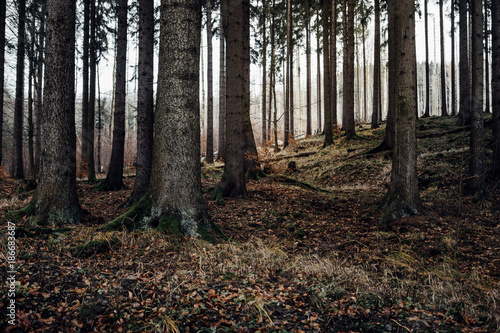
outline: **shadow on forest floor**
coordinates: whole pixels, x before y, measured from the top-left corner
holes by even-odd
[[[430,215],[407,218],[387,224],[380,224],[378,205],[390,180],[390,153],[367,156],[363,153],[377,144],[383,136],[383,128],[372,131],[365,126],[357,132],[366,139],[347,142],[338,137],[334,146],[320,150],[323,137],[316,136],[295,142],[283,152],[276,154],[265,148],[260,150],[261,160],[274,160],[267,166],[278,176],[286,171],[290,161],[295,161],[296,171],[285,176],[323,189],[327,192],[285,184],[276,176],[249,182],[247,199],[224,199],[223,206],[209,200],[210,191],[217,183],[222,173],[220,165],[203,167],[203,184],[209,214],[231,240],[216,245],[196,240],[171,237],[155,231],[99,232],[97,228],[125,211],[119,205],[128,198],[131,189],[114,192],[95,192],[89,184],[79,183],[78,192],[82,206],[89,214],[82,225],[63,231],[17,234],[17,326],[11,331],[128,331],[167,332],[186,331],[209,332],[248,331],[313,332],[490,332],[498,329],[500,322],[500,192],[491,190],[490,199],[480,201],[461,195],[460,184],[467,171],[468,131],[441,136],[425,135],[454,128],[455,118],[430,118],[419,121],[419,134],[428,138],[419,139],[419,184],[423,201]],[[16,193],[17,182],[3,178],[0,182],[0,207],[3,213],[27,202],[31,193]],[[0,311],[7,311],[8,297],[2,292]],[[16,227],[22,231],[29,221],[18,221]],[[6,238],[6,227],[3,223],[0,233]],[[124,180],[132,189],[133,177]],[[0,326],[9,327],[2,315]],[[6,270],[8,265],[2,260],[0,267]]]

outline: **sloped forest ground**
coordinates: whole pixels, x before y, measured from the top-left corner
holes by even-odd
[[[260,157],[271,176],[248,182],[248,198],[210,202],[210,193],[222,175],[222,165],[203,166],[203,185],[210,216],[229,239],[217,244],[169,236],[154,230],[101,232],[99,227],[126,211],[118,206],[126,200],[133,185],[133,178],[124,179],[128,189],[117,192],[96,192],[94,186],[80,181],[77,189],[82,207],[89,212],[82,225],[66,228],[32,228],[27,220],[17,221],[17,326],[8,326],[4,314],[9,300],[3,290],[0,297],[0,326],[12,332],[419,332],[498,332],[500,320],[500,190],[491,188],[487,199],[478,200],[462,195],[461,184],[467,179],[468,131],[454,132],[455,118],[418,120],[419,183],[421,196],[429,214],[384,224],[380,222],[378,204],[386,192],[390,177],[390,153],[365,154],[383,138],[384,128],[370,131],[367,125],[359,126],[357,139],[348,142],[338,137],[334,146],[321,149],[323,136],[314,136],[294,143],[283,152],[275,153],[269,148],[260,150]],[[33,192],[11,179],[0,179],[0,208],[3,216],[8,211],[27,204]],[[5,221],[0,230],[3,240],[8,238]],[[8,270],[3,256],[0,262],[2,275]],[[7,253],[4,240],[1,253]]]

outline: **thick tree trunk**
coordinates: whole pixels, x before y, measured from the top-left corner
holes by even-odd
[[[138,72],[137,111],[137,152],[136,175],[133,191],[125,206],[129,206],[138,201],[145,195],[149,186],[151,174],[151,165],[152,161],[154,108],[153,93],[153,84],[154,76],[153,72],[154,54],[154,5],[152,1],[146,0],[139,0],[139,49]]]
[[[484,67],[483,60],[483,27],[482,0],[472,0],[471,4],[472,24],[472,38],[471,42],[472,56],[472,81],[471,116],[470,147],[470,155],[469,174],[470,180],[468,184],[468,189],[473,195],[483,196],[485,193],[485,169],[484,134],[483,106],[484,80],[483,73]]]
[[[214,139],[213,130],[213,66],[213,59],[212,55],[213,51],[212,42],[212,27],[211,2],[212,1],[208,0],[206,4],[207,8],[207,62],[208,60],[207,69],[207,136],[206,157],[205,161],[209,164],[213,164],[214,160],[213,151],[213,143]]]
[[[424,212],[419,196],[417,180],[417,149],[415,104],[416,100],[417,88],[415,84],[416,67],[415,32],[415,0],[389,0],[389,20],[394,20],[394,39],[390,39],[389,48],[393,48],[395,52],[391,52],[389,62],[394,62],[395,66],[396,94],[395,107],[395,143],[390,188],[382,204],[384,210],[383,219],[389,221]]]
[[[151,187],[152,210],[150,223],[156,223],[163,219],[175,223],[183,234],[197,237],[200,233],[200,227],[209,225],[201,190],[200,141],[199,67],[200,55],[201,3],[196,0],[162,0],[159,67],[157,107],[155,114],[154,142]]]
[[[124,154],[125,132],[126,81],[126,64],[127,42],[127,0],[118,0],[117,14],[118,18],[117,49],[116,90],[113,134],[112,150],[108,174],[103,185],[107,190],[118,190],[123,188],[123,174]]]
[[[374,0],[375,2],[374,6],[375,6],[374,18],[375,22],[374,27],[374,61],[373,84],[373,100],[372,109],[371,128],[373,129],[378,128],[378,123],[380,120],[378,116],[379,114],[380,100],[380,86],[381,74],[380,43],[381,45],[380,36],[380,0]]]
[[[3,130],[4,108],[4,94],[5,58],[5,47],[0,48],[0,167],[3,160],[3,148],[2,150],[3,142]],[[5,32],[6,10],[6,0],[0,0],[0,45],[5,45]]]
[[[348,139],[353,139],[355,135],[354,106],[354,49],[355,45],[354,38],[354,0],[343,0],[347,2],[347,7],[346,26],[347,30],[344,33],[344,37],[346,41],[347,48],[344,50],[345,54],[344,73],[346,73],[344,84],[343,113],[343,125],[347,140]]]
[[[333,126],[337,126],[337,72],[337,48],[336,44],[337,26],[337,1],[331,1],[330,36],[330,72],[331,82],[330,80],[331,93],[330,97],[331,101],[331,125],[333,131]]]
[[[460,50],[459,55],[460,59],[459,63],[460,85],[460,104],[458,126],[464,126],[470,124],[470,115],[471,93],[470,73],[469,62],[469,48],[468,46],[469,36],[467,27],[468,23],[468,17],[467,6],[468,0],[460,0],[459,5],[459,46]]]
[[[496,1],[491,3],[491,15],[492,19],[491,23],[492,39],[492,111],[493,133],[493,156],[494,154],[493,163],[493,173],[496,179],[500,179],[500,2]]]
[[[78,223],[81,218],[81,212],[76,192],[76,163],[75,98],[75,58],[74,54],[75,36],[75,20],[76,2],[63,0],[47,0],[47,42],[45,63],[44,92],[44,107],[42,111],[42,139],[40,173],[39,183],[34,197],[29,205],[38,216],[39,223],[71,224]]]
[[[443,4],[444,0],[439,0],[439,5],[440,25],[441,59],[441,66],[440,64],[441,72],[441,116],[448,116],[447,103],[446,99],[447,95],[446,90],[446,79],[445,70],[446,66],[445,59],[445,50],[444,27],[444,23]]]
[[[35,172],[37,176],[39,174],[40,166],[41,140],[41,118],[43,102],[42,99],[43,89],[42,91],[43,71],[44,63],[45,41],[45,27],[46,5],[46,1],[42,1],[41,5],[40,20],[40,27],[38,44],[37,71],[36,96],[35,123],[35,136],[36,140],[35,147]]]
[[[323,66],[324,98],[324,128],[325,136],[324,147],[328,146],[333,144],[332,121],[330,120],[332,119],[331,84],[329,41],[329,16],[330,6],[328,5],[328,1],[323,1],[322,16],[323,38]],[[335,43],[335,40],[330,42]]]
[[[246,196],[245,171],[245,148],[246,144],[245,129],[245,115],[249,114],[250,104],[249,74],[250,58],[250,47],[249,43],[250,37],[250,4],[248,0],[232,1],[224,0],[228,9],[227,21],[224,26],[227,39],[227,68],[227,93],[226,138],[226,155],[224,173],[221,181],[216,189],[222,196],[239,197]]]
[[[15,99],[14,122],[13,145],[13,151],[12,164],[13,162],[12,175],[13,178],[22,179],[24,178],[23,162],[23,120],[24,98],[24,71],[25,67],[24,63],[25,59],[25,32],[26,10],[26,0],[18,0],[18,16],[19,14],[18,33],[17,62],[16,69],[16,88]]]
[[[455,0],[451,0],[451,92],[452,90],[451,97],[451,115],[454,116],[457,114],[456,104],[456,74],[455,51]]]
[[[430,117],[430,73],[429,66],[430,62],[429,55],[429,43],[428,20],[428,0],[424,0],[424,8],[425,30],[425,58],[426,56],[425,65],[425,82],[426,87],[425,100],[425,109],[423,117]]]
[[[218,143],[218,160],[224,160],[225,156],[225,147],[226,125],[226,75],[225,50],[226,44],[224,27],[223,20],[223,16],[225,13],[223,10],[222,1],[221,4],[221,14],[219,23],[220,27],[220,38],[219,61],[220,65],[219,82],[219,108]]]

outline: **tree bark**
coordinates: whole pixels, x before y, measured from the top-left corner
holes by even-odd
[[[218,133],[219,137],[218,146],[218,159],[222,161],[225,157],[225,146],[226,124],[226,76],[225,49],[226,43],[224,26],[223,21],[223,16],[227,14],[223,9],[223,2],[221,1],[220,9],[221,13],[219,24],[220,26],[220,40],[219,61],[220,65],[219,86],[219,122]]]
[[[89,151],[89,146],[90,142],[88,126],[89,126],[89,58],[90,36],[90,2],[95,0],[84,0],[83,3],[84,7],[83,14],[83,41],[82,64],[82,108],[81,115],[82,113],[81,141],[81,149],[80,170],[84,173],[88,173]]]
[[[126,63],[127,41],[127,0],[118,0],[117,15],[118,19],[117,48],[116,90],[113,135],[112,150],[108,174],[102,186],[110,191],[119,190],[123,188],[123,175],[124,153],[125,131],[125,115],[126,93]]]
[[[12,170],[12,177],[18,179],[24,179],[23,160],[23,119],[24,99],[24,95],[25,47],[25,32],[26,10],[26,0],[18,0],[18,13],[19,17],[18,32],[17,62],[16,69],[16,88],[15,99],[14,122],[13,145],[13,154],[12,161],[13,165]]]
[[[331,86],[330,60],[329,37],[329,16],[330,6],[328,6],[328,1],[323,1],[322,16],[323,40],[323,66],[324,98],[324,128],[325,136],[324,147],[328,146],[333,144],[332,121],[331,122],[332,117]],[[335,40],[330,42],[335,43]]]
[[[200,227],[208,225],[208,221],[201,190],[200,142],[199,65],[200,58],[201,2],[197,0],[162,0],[159,67],[157,110],[155,114],[154,143],[151,188],[152,209],[150,224],[162,219],[174,220],[183,234],[194,236],[199,236]]]
[[[417,180],[417,149],[416,126],[416,116],[415,109],[417,89],[415,82],[416,69],[415,30],[415,0],[388,0],[389,19],[394,21],[394,39],[389,39],[389,48],[393,48],[394,52],[389,52],[390,56],[389,62],[394,62],[395,72],[394,77],[396,81],[395,87],[396,93],[394,102],[395,106],[395,143],[390,186],[387,194],[382,203],[384,211],[383,219],[387,221],[398,219],[411,215],[420,214],[424,212],[419,196]]]
[[[489,1],[484,1],[484,49],[485,55],[484,53],[485,63],[485,113],[491,113],[490,106],[490,69],[489,65],[490,61],[489,58],[489,44],[488,21],[488,15],[489,7],[488,5]]]
[[[248,0],[231,1],[223,0],[227,8],[227,19],[224,26],[227,39],[226,55],[227,65],[227,93],[226,136],[226,155],[224,172],[221,181],[216,189],[222,196],[237,197],[246,196],[245,171],[245,147],[246,143],[245,136],[245,114],[249,114],[250,103],[249,86],[250,47],[249,43],[250,35],[250,4]]]
[[[446,79],[445,70],[446,66],[445,59],[445,50],[444,27],[444,21],[443,6],[444,0],[439,0],[439,6],[440,24],[441,58],[441,66],[440,64],[441,72],[441,116],[448,116],[447,103],[446,99],[447,95],[446,90]]]
[[[40,166],[41,140],[41,117],[43,104],[42,97],[43,91],[42,87],[43,75],[44,60],[45,46],[45,29],[46,21],[45,23],[46,9],[46,1],[41,1],[40,22],[40,27],[38,44],[37,71],[36,93],[35,128],[35,136],[36,140],[35,147],[35,172],[37,176],[39,174]]]
[[[267,46],[266,25],[267,5],[265,0],[262,0],[262,14],[261,18],[262,38],[262,78],[263,82],[262,89],[262,145],[266,144],[267,138],[267,112],[266,108],[267,92]]]
[[[381,120],[378,118],[380,103],[380,86],[381,74],[380,43],[380,0],[374,0],[375,4],[374,5],[374,21],[375,19],[374,28],[374,61],[373,84],[373,100],[372,109],[371,128],[373,129],[378,128],[378,122]]]
[[[0,50],[0,167],[3,160],[3,130],[4,108],[4,93],[5,59],[5,47],[1,47]],[[6,0],[0,0],[0,45],[5,46],[5,33],[6,10]]]
[[[212,27],[211,2],[212,1],[208,0],[206,4],[207,8],[207,74],[207,136],[206,157],[205,161],[209,164],[213,164],[214,160],[213,151],[213,143],[214,139],[213,130],[213,59],[212,55],[213,51],[212,42]]]
[[[459,55],[460,94],[460,104],[458,126],[470,125],[470,109],[471,99],[470,97],[471,91],[469,60],[469,49],[468,45],[469,35],[467,30],[468,18],[467,6],[468,0],[460,0],[459,5],[459,46],[460,50]]]
[[[30,205],[38,216],[39,223],[72,224],[78,223],[81,218],[81,212],[76,192],[76,157],[75,104],[75,55],[74,48],[75,42],[76,2],[63,0],[47,0],[47,40],[45,64],[44,88],[44,106],[41,119],[43,130],[41,134],[42,143],[41,150],[40,177],[38,186]]]
[[[310,1],[308,0],[306,3],[306,20],[305,24],[306,34],[306,136],[310,136],[312,133],[311,110],[311,86],[312,88],[311,79],[311,52],[310,29]]]
[[[484,80],[483,73],[484,67],[483,60],[483,27],[482,0],[472,0],[471,4],[472,24],[472,38],[471,42],[472,56],[472,88],[471,111],[470,152],[469,177],[468,189],[470,193],[479,196],[485,195],[485,169],[484,134],[483,106]]]
[[[331,82],[330,80],[331,93],[330,97],[331,101],[331,125],[333,131],[333,126],[337,126],[337,72],[337,46],[336,41],[337,29],[337,0],[331,2],[331,8],[330,15],[331,13],[330,32],[330,51],[329,55],[330,59],[330,72]]]
[[[138,72],[137,109],[137,153],[136,176],[132,193],[125,206],[129,206],[140,200],[147,192],[149,186],[151,175],[152,152],[153,144],[154,117],[153,84],[154,76],[153,72],[154,54],[154,2],[147,0],[139,0],[139,49]]]
[[[493,173],[496,179],[500,179],[500,2],[496,1],[491,3],[491,20],[492,42],[492,111],[493,133]]]
[[[290,95],[290,80],[291,66],[290,62],[292,49],[291,42],[291,0],[287,0],[287,18],[286,22],[287,26],[286,43],[286,69],[285,100],[284,123],[284,131],[283,150],[289,145],[290,123],[290,117],[291,109],[290,101],[292,98]]]
[[[457,114],[456,103],[456,78],[455,47],[455,0],[451,0],[451,68],[451,84],[452,88],[451,99],[451,115],[454,116]]]
[[[87,170],[89,182],[93,182],[96,180],[94,156],[94,146],[95,138],[94,140],[95,126],[95,112],[96,90],[96,82],[97,60],[96,48],[97,44],[96,27],[96,0],[91,0],[91,6],[90,33],[89,64],[90,68],[89,89],[89,106],[87,123],[88,131],[88,161]]]
[[[321,111],[322,107],[321,92],[321,61],[320,38],[320,24],[319,20],[321,20],[319,13],[319,8],[316,14],[318,20],[317,25],[316,35],[317,49],[317,133],[321,133],[322,129],[322,122]]]
[[[426,56],[425,65],[425,80],[426,84],[425,103],[425,109],[423,117],[430,117],[430,74],[429,65],[430,61],[429,56],[429,43],[428,20],[428,0],[424,0],[424,8],[425,30],[425,58]]]
[[[355,45],[354,38],[354,7],[355,5],[354,0],[343,0],[347,2],[347,7],[346,26],[347,30],[343,32],[346,43],[344,69],[344,73],[346,73],[344,84],[343,113],[343,120],[345,134],[347,139],[352,139],[355,135],[354,106],[354,49]]]

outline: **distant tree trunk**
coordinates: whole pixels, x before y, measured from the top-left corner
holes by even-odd
[[[34,148],[34,94],[33,90],[35,71],[35,61],[36,63],[35,54],[35,9],[33,5],[30,9],[31,11],[30,34],[30,38],[28,50],[29,63],[28,72],[28,157],[29,161],[28,174],[28,178],[34,180],[36,177],[35,171]]]
[[[500,2],[494,1],[491,5],[491,13],[492,21],[491,19],[492,42],[492,107],[493,141],[494,144],[493,149],[493,173],[496,179],[500,179]]]
[[[484,1],[484,35],[485,69],[485,113],[491,113],[490,106],[490,71],[489,62],[490,64],[489,55],[489,41],[488,22],[488,18],[489,6],[488,5],[489,1]]]
[[[290,75],[291,71],[290,69],[291,65],[290,62],[292,49],[291,36],[292,32],[291,31],[291,0],[287,0],[287,28],[286,45],[287,49],[286,54],[286,68],[285,101],[284,124],[284,135],[283,146],[284,150],[289,144],[290,124],[290,117],[291,109],[290,101],[292,98],[290,95]]]
[[[3,142],[3,130],[4,108],[4,91],[5,53],[5,47],[1,47],[0,50],[0,167],[3,160],[3,148],[2,150]],[[6,10],[6,0],[0,0],[0,45],[5,45],[5,32]]]
[[[373,100],[372,109],[371,128],[373,129],[378,128],[378,123],[380,120],[378,116],[379,114],[380,100],[381,94],[380,90],[381,70],[381,62],[380,55],[381,51],[380,30],[380,0],[374,0],[374,21],[375,19],[374,28],[374,59],[373,82]]]
[[[94,150],[95,114],[96,86],[97,57],[96,50],[97,39],[96,32],[96,7],[95,0],[91,0],[91,15],[90,47],[89,51],[90,61],[89,60],[90,70],[89,96],[88,125],[87,123],[88,131],[88,161],[87,170],[89,183],[96,180],[94,157]]]
[[[424,8],[425,30],[425,54],[426,58],[425,63],[425,81],[426,86],[425,105],[425,109],[423,117],[430,117],[430,73],[429,66],[430,62],[429,55],[429,43],[428,20],[428,0],[424,0]]]
[[[366,24],[362,22],[362,42],[363,64],[363,105],[364,109],[363,116],[363,121],[366,122],[368,121],[367,100],[367,72],[366,51],[366,34],[365,30],[366,28]],[[363,4],[363,10],[364,8],[364,2]]]
[[[191,236],[200,236],[200,227],[209,226],[201,189],[201,169],[199,157],[200,151],[199,63],[200,59],[201,2],[196,0],[162,0],[158,89],[157,108],[155,114],[154,143],[151,186],[152,210],[150,224],[163,219],[175,220],[181,233]]]
[[[331,91],[330,99],[331,99],[331,125],[333,131],[333,126],[337,126],[337,72],[337,48],[336,44],[337,30],[337,1],[331,1],[331,8],[330,15],[331,13],[330,32],[330,52],[329,56],[330,60],[330,72],[329,72],[331,79],[330,83]]]
[[[215,191],[215,195],[220,194],[225,197],[239,197],[246,196],[245,171],[245,123],[245,113],[249,113],[250,103],[249,88],[250,44],[250,2],[246,0],[233,1],[223,0],[227,9],[228,14],[224,26],[226,34],[227,45],[226,49],[227,53],[227,80],[227,106],[226,123],[231,125],[226,127],[226,155],[224,172],[221,181]]]
[[[117,15],[118,19],[117,48],[116,90],[114,117],[113,139],[111,156],[108,174],[104,182],[103,187],[109,190],[118,190],[123,188],[123,175],[124,153],[125,129],[125,115],[126,93],[126,64],[127,42],[127,0],[118,0]]]
[[[276,67],[275,44],[275,16],[274,12],[271,12],[271,32],[270,30],[271,38],[271,57],[270,80],[271,88],[270,97],[274,101],[273,122],[273,129],[274,141],[275,149],[278,149],[278,129],[277,108],[276,91],[275,87],[276,83]],[[275,4],[275,0],[273,0],[272,5],[274,8]]]
[[[22,179],[24,178],[23,162],[23,116],[24,94],[24,86],[25,36],[26,6],[26,0],[18,0],[18,13],[19,17],[18,30],[17,65],[16,66],[16,92],[15,99],[14,122],[13,145],[13,153],[12,164],[13,162],[12,175],[13,178]]]
[[[471,0],[472,27],[471,28],[473,37],[471,41],[472,57],[472,80],[471,119],[470,146],[470,157],[469,174],[470,180],[468,186],[471,193],[482,197],[485,193],[485,167],[484,136],[483,104],[484,82],[483,73],[484,67],[483,60],[483,27],[482,0]]]
[[[41,140],[41,118],[43,102],[42,99],[43,89],[42,91],[43,71],[44,62],[45,44],[45,27],[46,5],[46,1],[41,1],[40,22],[40,29],[38,37],[38,43],[37,72],[36,93],[35,126],[35,136],[36,140],[35,149],[35,172],[37,176],[39,174],[40,166]]]
[[[306,115],[306,136],[310,136],[312,134],[311,111],[311,86],[312,88],[311,79],[311,53],[310,30],[310,1],[308,0],[306,3],[306,54]]]
[[[331,92],[332,90],[331,85],[329,41],[329,16],[330,6],[328,6],[328,1],[323,1],[322,16],[323,38],[323,66],[324,98],[324,128],[325,136],[324,147],[328,146],[333,144],[332,121],[332,111]],[[335,40],[330,42],[335,43]]]
[[[139,0],[139,48],[138,71],[137,110],[137,152],[136,175],[133,191],[125,206],[129,206],[138,201],[145,195],[149,186],[151,175],[152,151],[153,145],[154,115],[153,86],[154,76],[153,72],[154,56],[154,2],[147,0]]]
[[[468,17],[467,8],[468,0],[459,0],[459,41],[460,57],[459,61],[460,81],[460,104],[458,125],[461,126],[470,124],[470,104],[471,100],[470,96],[471,92],[469,60],[468,51],[469,53],[468,43],[469,37],[467,29],[468,21]]]
[[[317,51],[317,133],[321,133],[322,129],[322,122],[321,111],[322,107],[321,94],[321,61],[320,38],[320,28],[319,30],[320,25],[318,21],[316,33]],[[318,20],[320,20],[319,9],[318,9],[316,15],[317,13]]]
[[[213,151],[213,143],[214,139],[213,130],[213,59],[212,55],[213,51],[212,42],[212,27],[211,2],[212,1],[208,0],[206,4],[207,8],[207,62],[208,60],[207,69],[207,146],[206,157],[205,161],[209,164],[213,164],[214,160]]]
[[[80,169],[86,173],[88,172],[89,152],[89,146],[90,142],[88,125],[89,127],[89,58],[90,36],[90,9],[91,5],[90,2],[95,0],[84,0],[83,3],[84,7],[83,16],[83,35],[82,70],[82,119],[81,150]]]
[[[396,136],[392,166],[391,183],[387,194],[382,203],[384,210],[383,219],[387,221],[398,219],[411,215],[420,214],[424,212],[419,196],[417,180],[417,149],[415,104],[416,100],[417,88],[415,84],[416,67],[415,32],[415,0],[389,0],[389,20],[394,20],[395,39],[390,39],[389,48],[394,48],[395,52],[390,52],[389,63],[394,62],[396,83],[395,87],[397,99],[395,103],[395,136]]]
[[[355,45],[354,38],[354,10],[355,4],[354,0],[343,0],[347,2],[347,20],[346,25],[347,31],[343,32],[346,33],[344,37],[347,41],[346,58],[345,56],[344,72],[348,74],[344,83],[343,115],[345,120],[345,127],[343,128],[346,134],[346,138],[350,139],[354,138],[355,134],[354,107],[354,49]]]
[[[262,0],[262,7],[263,12],[261,17],[262,37],[262,78],[263,82],[262,91],[262,145],[264,145],[267,140],[267,116],[266,103],[267,95],[266,97],[267,91],[267,46],[266,25],[267,5],[265,0]]]
[[[44,106],[41,119],[43,130],[41,134],[42,141],[39,183],[30,205],[38,217],[39,223],[72,224],[80,222],[81,212],[76,191],[76,157],[75,104],[75,55],[74,48],[75,42],[76,2],[63,0],[47,0],[47,40],[45,64],[44,88]]]
[[[446,67],[445,58],[445,50],[444,27],[444,21],[443,6],[444,0],[439,0],[439,5],[440,25],[441,59],[441,104],[442,116],[448,116],[447,104],[446,100],[447,95],[446,90],[446,78],[445,71]]]
[[[451,0],[451,84],[452,88],[451,103],[451,115],[454,116],[457,114],[456,103],[456,78],[455,47],[455,0]]]
[[[223,11],[222,0],[221,3],[221,14],[219,23],[220,27],[220,41],[219,60],[220,64],[219,83],[219,125],[218,129],[219,133],[218,150],[218,159],[221,160],[225,159],[225,147],[226,125],[226,67],[225,58],[226,60],[225,51],[226,43],[225,38],[225,34],[223,22],[223,15],[227,14]]]

